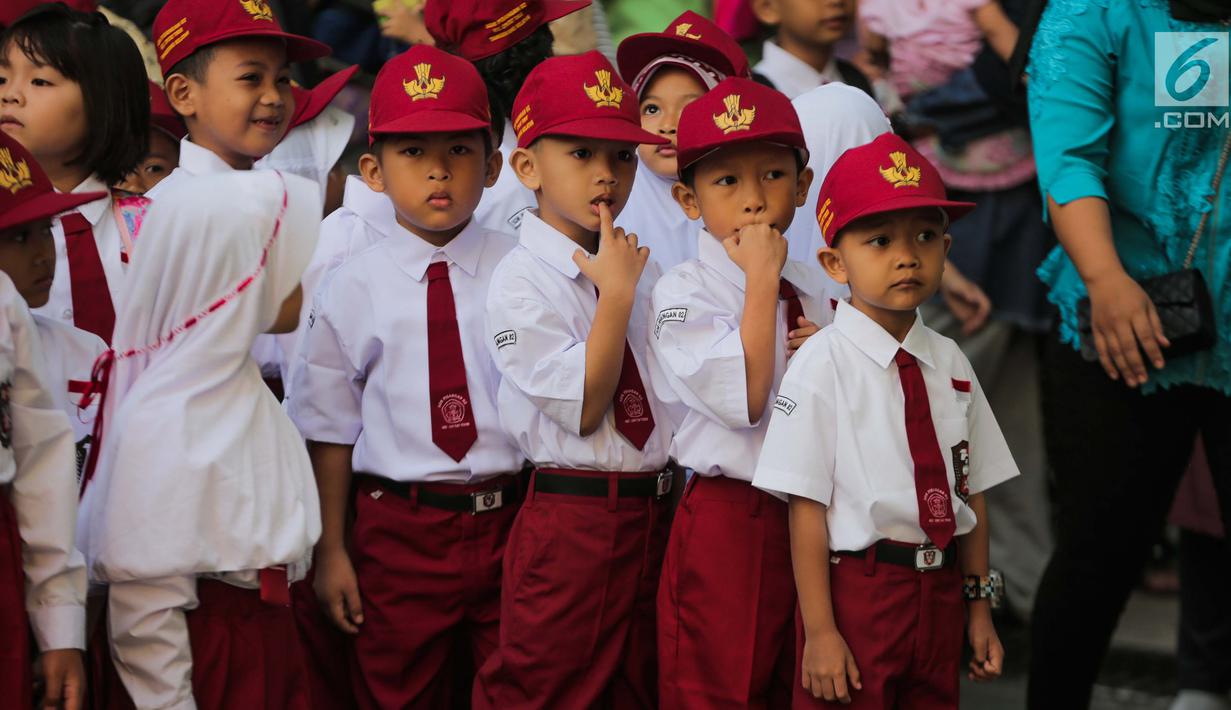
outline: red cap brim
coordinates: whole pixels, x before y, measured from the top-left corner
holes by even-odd
[[[358,70],[358,64],[335,73],[323,80],[316,86],[311,89],[300,89],[295,91],[296,101],[296,109],[290,124],[292,129],[316,118],[337,95]]]
[[[544,10],[544,23],[548,23],[556,20],[587,7],[591,4],[590,0],[578,1],[580,0],[549,0],[543,2]]]
[[[769,133],[762,135],[757,135],[747,140],[734,140],[727,143],[712,145],[697,154],[685,153],[677,153],[677,165],[681,174],[687,168],[694,165],[718,150],[726,146],[749,142],[762,142],[777,145],[797,151],[802,161],[806,165],[811,156],[806,146],[797,145],[802,135],[792,132],[785,132],[781,133]]]
[[[282,39],[285,43],[288,62],[296,62],[309,61],[328,56],[333,52],[328,45],[309,38],[281,31],[254,31],[248,27],[223,32],[197,40],[196,47],[200,48],[226,40],[253,37],[264,37]]]
[[[377,126],[373,126],[368,130],[371,136],[394,134],[438,133],[444,133],[491,129],[491,123],[466,113],[442,110],[432,110],[430,111],[417,111]]]
[[[614,118],[596,118],[590,117],[563,122],[549,126],[536,135],[535,139],[548,136],[567,136],[641,144],[651,144],[658,145],[670,143],[668,139],[650,133],[624,119]],[[519,140],[519,146],[523,147]]]
[[[43,219],[49,218],[66,211],[105,197],[108,192],[72,193],[64,194],[53,192],[48,192],[26,201],[0,214],[0,230],[5,230],[13,227]]]
[[[943,200],[923,195],[903,195],[893,197],[874,203],[865,206],[851,214],[843,221],[832,226],[832,233],[826,237],[827,244],[832,244],[833,236],[856,220],[871,215],[894,211],[924,207],[937,207],[943,209],[948,215],[950,222],[956,221],[967,215],[976,207],[976,203]]]
[[[670,54],[678,54],[703,63],[721,73],[724,77],[733,75],[734,70],[728,57],[718,49],[701,43],[680,38],[668,37],[660,33],[644,33],[631,36],[621,42],[617,51],[617,64],[622,78],[631,85],[639,73],[656,58]]]

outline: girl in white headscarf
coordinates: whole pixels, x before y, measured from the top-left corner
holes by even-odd
[[[171,186],[150,209],[143,230],[142,247],[128,271],[128,288],[117,312],[113,360],[96,365],[96,379],[107,383],[96,430],[103,436],[96,459],[87,466],[79,532],[92,579],[109,584],[109,623],[116,668],[137,707],[303,707],[305,681],[287,597],[288,581],[300,578],[320,530],[319,507],[311,466],[300,435],[266,387],[249,352],[257,335],[294,329],[302,297],[300,279],[317,239],[321,209],[319,187],[300,177],[265,171],[199,176]]]

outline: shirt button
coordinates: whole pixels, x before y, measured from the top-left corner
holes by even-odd
[[[67,320],[72,319],[73,315],[73,312],[71,308],[65,309],[62,313],[62,317]]]

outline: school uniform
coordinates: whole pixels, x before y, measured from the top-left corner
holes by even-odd
[[[535,194],[521,183],[509,162],[510,155],[517,147],[517,136],[510,121],[505,121],[502,143],[499,147],[504,163],[496,183],[490,188],[486,189],[474,214],[474,219],[487,229],[501,232],[515,237],[525,213],[536,206]]]
[[[626,231],[637,235],[639,244],[650,248],[650,258],[664,271],[697,257],[697,241],[703,227],[702,220],[690,220],[672,196],[671,191],[675,181],[662,178],[651,170],[643,162],[638,165],[636,177],[630,197],[615,223]]]
[[[34,320],[44,355],[42,366],[43,375],[55,405],[67,415],[74,434],[76,461],[75,471],[79,480],[87,456],[98,403],[92,399],[85,408],[79,406],[90,385],[93,367],[98,357],[107,349],[107,345],[97,335],[36,314]]]

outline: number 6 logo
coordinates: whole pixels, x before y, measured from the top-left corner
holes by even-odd
[[[1160,32],[1155,34],[1155,105],[1160,106],[1225,106],[1228,102],[1228,33],[1174,32]]]
[[[1195,56],[1208,46],[1215,43],[1219,40],[1214,37],[1206,37],[1191,46],[1177,57],[1168,70],[1166,77],[1166,90],[1177,101],[1186,102],[1198,95],[1205,87],[1211,77],[1211,68],[1209,62]],[[1199,70],[1199,76],[1183,91],[1177,90],[1177,84],[1180,78],[1194,68]]]

